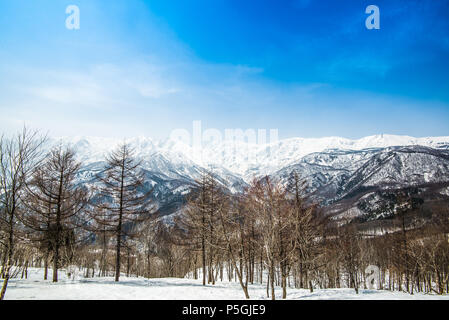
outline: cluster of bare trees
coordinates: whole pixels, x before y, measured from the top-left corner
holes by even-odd
[[[54,282],[58,281],[58,269],[81,269],[85,277],[112,276],[118,281],[122,272],[139,277],[186,277],[201,278],[204,285],[226,280],[238,282],[246,298],[250,298],[249,284],[266,284],[267,296],[276,299],[275,288],[279,286],[285,299],[289,287],[309,289],[347,287],[356,290],[369,288],[374,281],[378,289],[399,290],[411,293],[422,292],[449,293],[449,208],[435,207],[428,222],[417,227],[410,224],[410,208],[407,197],[398,199],[395,229],[376,235],[369,235],[362,231],[358,224],[332,220],[314,203],[307,197],[306,187],[298,172],[292,172],[289,180],[283,184],[267,177],[253,181],[247,189],[238,194],[230,194],[227,187],[210,172],[205,172],[197,182],[186,204],[174,219],[159,217],[151,199],[151,190],[145,181],[145,175],[130,146],[124,143],[106,157],[106,167],[97,175],[95,184],[79,183],[77,178],[82,166],[72,149],[60,145],[45,154],[42,150],[47,138],[25,130],[12,138],[1,137],[0,145],[0,255],[2,286],[0,299],[4,297],[9,279],[13,277],[27,277],[28,267],[43,267],[45,280],[51,267]],[[374,269],[378,271],[374,280],[366,272]]]
[[[260,180],[254,180],[252,184],[244,193],[238,195],[228,194],[211,173],[206,173],[198,182],[197,191],[182,214],[178,216],[172,232],[174,238],[178,238],[178,244],[189,250],[195,257],[188,260],[196,278],[198,272],[197,268],[200,264],[203,284],[210,283],[214,284],[218,275],[222,281],[225,273],[231,281],[234,274],[246,297],[249,298],[248,283],[267,281],[267,293],[274,299],[275,284],[280,284],[283,290],[283,297],[286,297],[290,273],[294,272],[300,283],[304,282],[318,253],[317,243],[322,236],[325,219],[320,216],[319,210],[304,197],[304,187],[297,174],[292,175],[291,182],[286,186],[275,183],[267,177]]]
[[[410,293],[423,292],[448,293],[449,285],[449,211],[447,207],[435,210],[432,221],[420,228],[411,228],[405,221],[406,204],[398,203],[399,210],[395,219],[396,231],[375,236],[367,235],[360,230],[358,224],[337,222],[323,215],[322,211],[305,195],[305,186],[297,172],[293,172],[286,186],[266,178],[253,181],[250,187],[241,194],[235,195],[227,193],[210,172],[206,173],[197,183],[196,192],[181,215],[177,217],[175,226],[171,227],[171,241],[188,252],[180,263],[186,264],[191,276],[195,278],[202,277],[203,284],[215,284],[216,280],[225,278],[239,282],[246,298],[249,298],[248,285],[255,283],[266,283],[267,296],[275,300],[275,286],[281,286],[283,299],[287,297],[287,287],[303,288],[311,290],[315,288],[354,288],[357,294],[360,288],[372,288],[405,291]],[[373,268],[379,271],[374,279],[368,277]]]
[[[11,138],[7,138],[3,136],[0,139],[0,203],[1,243],[3,248],[1,276],[4,280],[0,293],[0,301],[4,298],[14,261],[14,255],[18,242],[19,237],[18,218],[21,212],[23,202],[20,196],[24,188],[27,179],[39,162],[38,156],[40,147],[43,142],[43,138],[38,138],[36,132],[29,132],[24,128],[22,132]]]
[[[106,168],[98,175],[103,185],[97,190],[91,190],[85,185],[78,183],[76,178],[80,173],[81,163],[77,161],[75,151],[62,145],[52,148],[47,154],[43,150],[47,138],[24,129],[21,133],[12,137],[1,136],[0,141],[0,241],[1,277],[3,281],[0,298],[4,298],[9,279],[18,275],[21,270],[26,277],[28,266],[39,266],[43,263],[45,281],[48,276],[49,263],[52,265],[52,282],[58,282],[58,269],[75,264],[93,271],[97,266],[96,251],[101,252],[100,265],[103,276],[106,272],[109,247],[115,246],[115,278],[118,282],[123,263],[121,249],[125,247],[127,256],[127,270],[129,275],[133,249],[133,238],[139,230],[139,223],[149,219],[154,211],[148,193],[143,192],[144,177],[139,162],[134,159],[133,150],[124,143],[106,157]],[[94,249],[100,244],[101,250]]]

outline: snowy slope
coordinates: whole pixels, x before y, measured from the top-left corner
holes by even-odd
[[[238,282],[219,281],[214,285],[201,286],[201,280],[171,278],[148,279],[132,277],[122,277],[120,282],[116,283],[112,277],[80,278],[74,281],[67,278],[62,271],[59,276],[61,282],[55,283],[43,280],[43,270],[30,268],[28,279],[11,279],[5,296],[5,300],[147,300],[187,300],[193,298],[199,300],[243,300],[244,296]],[[448,300],[449,296],[444,296],[416,293],[412,295],[397,291],[393,292],[382,290],[360,290],[358,295],[351,289],[315,289],[312,294],[309,290],[289,288],[287,292],[287,299],[316,300],[367,300]],[[252,300],[267,299],[265,285],[255,284],[249,286],[249,294]],[[276,287],[276,298],[281,299],[282,290]]]

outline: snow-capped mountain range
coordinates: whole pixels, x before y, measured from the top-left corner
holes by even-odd
[[[298,161],[309,154],[334,150],[351,150],[378,149],[396,146],[412,146],[417,145],[440,149],[449,149],[449,137],[436,137],[416,138],[407,136],[389,135],[375,135],[356,140],[352,140],[338,137],[312,138],[291,138],[268,144],[251,144],[240,141],[226,141],[210,144],[205,143],[201,149],[193,147],[182,142],[169,139],[161,141],[155,141],[147,137],[139,137],[127,139],[120,139],[76,136],[51,139],[51,145],[61,142],[72,147],[77,151],[79,159],[87,164],[104,160],[105,155],[121,143],[125,142],[130,143],[135,150],[137,158],[144,160],[153,169],[168,173],[175,167],[189,175],[194,175],[196,171],[188,172],[193,167],[223,169],[247,181],[255,177],[271,174]],[[171,165],[167,167],[168,161]]]
[[[139,137],[122,140],[118,139],[93,137],[67,137],[50,139],[49,147],[62,143],[73,148],[84,165],[79,177],[81,183],[96,183],[96,175],[103,168],[105,155],[121,143],[127,142],[134,148],[136,157],[142,160],[147,177],[148,187],[153,187],[155,199],[167,215],[179,209],[193,186],[193,182],[205,170],[212,170],[222,183],[232,192],[238,192],[253,179],[268,175],[285,182],[294,169],[308,182],[310,193],[321,203],[330,207],[334,214],[346,214],[350,211],[354,216],[362,216],[377,206],[382,197],[377,193],[392,189],[438,185],[436,193],[444,197],[449,197],[449,137],[436,137],[416,138],[407,136],[387,135],[375,135],[356,140],[352,140],[338,137],[314,138],[292,138],[266,144],[252,144],[239,141],[208,142],[199,147],[168,139],[161,141],[155,141],[146,137]],[[380,216],[385,215],[383,205],[376,214]]]

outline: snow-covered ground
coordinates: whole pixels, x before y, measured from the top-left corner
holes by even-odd
[[[75,280],[70,280],[63,271],[59,274],[60,282],[54,284],[50,280],[44,281],[42,269],[29,269],[28,279],[11,279],[9,283],[5,298],[11,300],[17,299],[72,300],[103,300],[107,299],[118,300],[151,300],[155,299],[170,300],[184,300],[188,299],[199,300],[234,300],[245,299],[238,282],[219,282],[215,285],[202,286],[201,280],[172,278],[148,279],[132,277],[122,277],[119,283],[114,282],[112,277],[99,278],[99,277]],[[443,296],[420,294],[410,295],[405,293],[375,290],[360,290],[358,295],[351,289],[317,289],[311,294],[309,290],[289,288],[288,293],[288,299],[324,299],[333,300],[370,299],[375,300],[444,299],[449,300],[449,295]],[[265,285],[250,285],[249,292],[251,299],[267,299]],[[277,299],[281,298],[281,289],[277,288]],[[51,271],[49,274],[51,279]]]

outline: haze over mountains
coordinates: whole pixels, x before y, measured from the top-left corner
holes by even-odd
[[[294,138],[282,140],[269,144],[251,144],[240,141],[227,141],[203,144],[201,149],[190,146],[182,142],[169,139],[162,141],[155,141],[146,137],[137,137],[124,140],[94,137],[75,137],[51,138],[49,146],[56,145],[62,142],[74,148],[83,165],[78,181],[88,186],[98,183],[96,176],[104,167],[104,156],[121,142],[126,141],[134,148],[136,157],[142,160],[147,179],[146,188],[154,188],[153,197],[164,215],[170,215],[180,209],[185,201],[185,197],[194,187],[194,181],[205,170],[212,170],[221,183],[232,192],[239,192],[253,180],[268,175],[285,183],[294,169],[307,181],[309,194],[336,217],[351,217],[369,221],[387,217],[394,213],[394,202],[398,190],[405,191],[411,197],[420,199],[420,203],[425,205],[436,201],[449,201],[449,137],[436,137],[416,138],[407,136],[387,135],[375,135],[356,140],[334,137],[313,139],[301,138]]]

